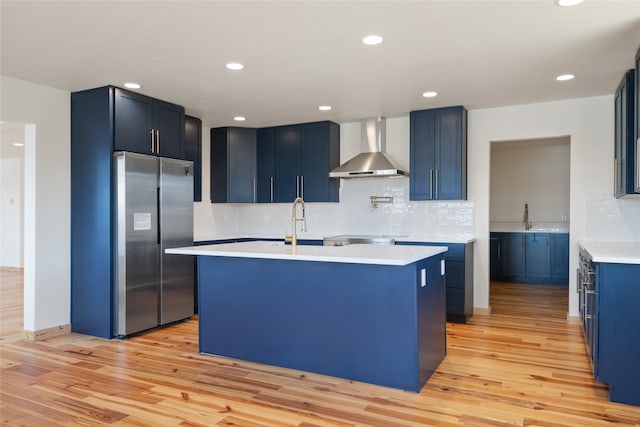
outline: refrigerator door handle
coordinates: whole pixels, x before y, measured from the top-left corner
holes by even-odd
[[[161,229],[161,223],[160,218],[162,217],[161,208],[161,199],[160,201],[161,194],[161,190],[159,186],[157,189],[157,219],[158,217],[157,226],[157,244],[161,246],[161,238],[162,234]]]

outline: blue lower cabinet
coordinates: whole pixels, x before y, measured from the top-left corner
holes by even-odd
[[[446,287],[446,303],[447,321],[458,323],[466,323],[473,313],[473,243],[455,243],[411,242],[396,242],[400,245],[441,246],[447,246],[448,250],[445,254],[445,267],[446,275],[445,279]]]
[[[594,368],[596,379],[609,384],[609,397],[611,401],[635,405],[640,405],[640,316],[638,312],[638,305],[640,301],[640,265],[633,264],[595,263],[595,269],[596,309],[593,315],[597,324],[597,364]]]
[[[568,285],[569,275],[569,233],[529,232],[491,232],[490,237],[490,274],[491,280],[535,284],[549,284]]]
[[[252,361],[418,392],[439,365],[446,353],[445,290],[441,267],[443,253],[403,266],[198,256],[199,314],[199,352]],[[421,270],[426,270],[426,281],[422,286]]]

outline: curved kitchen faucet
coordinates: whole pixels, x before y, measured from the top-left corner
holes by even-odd
[[[297,222],[301,222],[302,224],[300,231],[305,233],[307,230],[306,226],[305,205],[304,200],[300,197],[296,197],[293,202],[291,218],[292,222],[292,235],[285,235],[285,242],[290,242],[292,247],[293,254],[296,254],[297,246],[297,234],[296,230],[297,226]],[[296,210],[298,204],[300,204],[302,209],[302,217],[300,218],[297,217],[297,208]]]

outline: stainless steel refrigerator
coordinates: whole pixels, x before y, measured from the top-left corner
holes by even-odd
[[[164,254],[165,248],[193,246],[193,162],[125,152],[115,152],[114,157],[115,178],[116,258],[114,262],[116,283],[114,301],[114,330],[117,336],[122,337],[161,325],[188,318],[194,314],[194,262],[192,257]]]

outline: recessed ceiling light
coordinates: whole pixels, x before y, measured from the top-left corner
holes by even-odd
[[[246,119],[246,117],[242,116],[235,116],[234,119],[236,121],[245,121]]]
[[[423,97],[428,98],[436,97],[438,94],[437,92],[433,91],[427,91],[422,94]]]
[[[583,2],[585,0],[555,0],[554,4],[555,3],[558,6],[565,7],[574,6],[579,4]]]
[[[556,78],[557,81],[566,81],[574,79],[575,76],[572,74],[563,74],[565,75],[560,75],[557,77]]]
[[[226,68],[236,71],[244,69],[244,65],[240,63],[232,62],[226,64]]]
[[[318,109],[322,111],[328,111],[332,109],[332,107],[327,105],[321,105],[323,106],[319,106]]]
[[[125,85],[124,86],[129,89],[140,89],[141,87],[141,85],[137,83],[131,82],[127,82],[123,84]]]
[[[12,144],[15,146],[18,147],[23,147],[24,145],[24,143],[20,143],[17,142]]]
[[[381,36],[377,35],[371,35],[364,37],[362,40],[363,43],[367,45],[377,45],[382,43],[383,42],[383,38]]]

